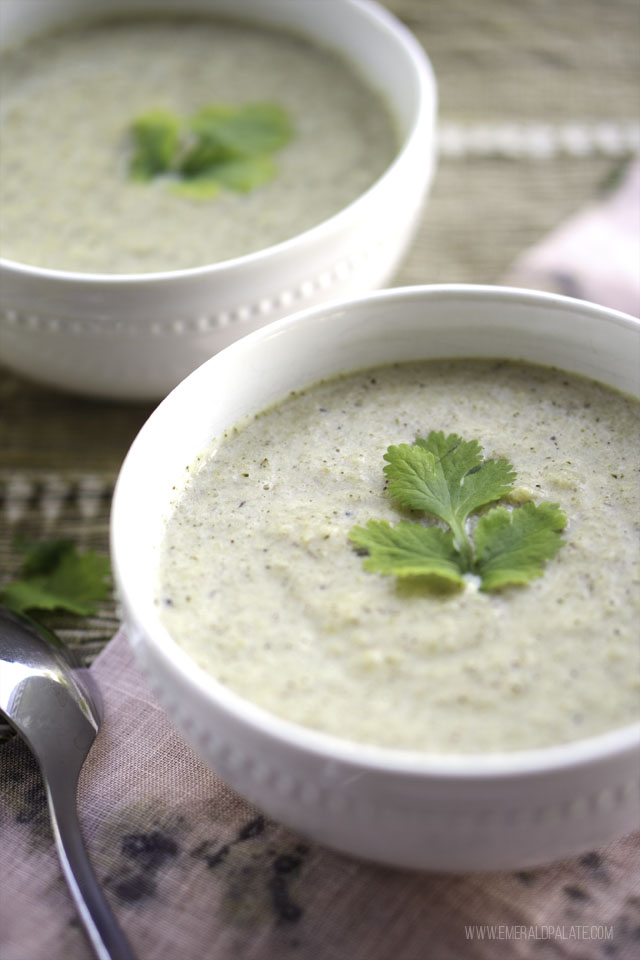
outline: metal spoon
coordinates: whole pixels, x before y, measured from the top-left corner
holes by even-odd
[[[44,780],[55,841],[64,874],[88,937],[99,960],[134,960],[134,956],[101,891],[88,859],[82,839],[77,815],[76,796],[78,778],[84,761],[96,737],[102,718],[101,702],[97,688],[88,671],[75,665],[70,653],[56,636],[31,619],[0,607],[0,710],[26,743],[37,761]]]

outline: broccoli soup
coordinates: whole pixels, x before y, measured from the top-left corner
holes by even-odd
[[[231,430],[193,463],[168,517],[159,566],[157,602],[161,617],[173,637],[196,662],[235,692],[288,720],[358,742],[435,752],[513,751],[571,741],[619,727],[639,718],[640,689],[637,623],[640,619],[640,403],[596,382],[550,368],[509,361],[443,360],[376,368],[317,384]]]
[[[25,263],[65,270],[114,273],[150,272],[193,267],[240,256],[290,238],[340,211],[374,183],[395,156],[399,142],[385,103],[341,57],[298,36],[229,21],[185,16],[112,19],[67,27],[6,50],[0,57],[1,106],[0,205],[2,212],[0,255]]]

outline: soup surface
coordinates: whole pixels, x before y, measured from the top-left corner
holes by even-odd
[[[640,703],[640,668],[637,625],[640,620],[640,403],[595,382],[554,369],[507,361],[445,360],[376,368],[315,385],[232,430],[194,463],[169,515],[159,566],[158,603],[162,619],[175,639],[203,668],[244,697],[289,720],[359,742],[436,752],[510,751],[572,741],[638,720]],[[438,592],[422,583],[367,572],[348,539],[351,527],[377,517],[395,524],[403,517],[386,492],[382,458],[389,444],[409,443],[435,429],[480,441],[486,457],[509,459],[518,475],[510,500],[559,503],[567,518],[563,547],[532,583],[485,594],[472,581],[462,589]]]
[[[70,27],[7,50],[0,57],[0,136],[0,206],[2,213],[0,256],[49,268],[112,273],[148,272],[198,266],[243,255],[296,235],[338,212],[374,183],[393,159],[399,144],[386,104],[340,57],[291,34],[206,18],[177,17],[112,20]],[[235,105],[271,101],[286,110],[294,135],[277,157],[276,178],[246,193],[225,190],[209,201],[176,195],[161,178],[150,183],[133,182],[129,177],[130,129],[134,119],[152,110],[166,110],[185,117],[211,104]]]

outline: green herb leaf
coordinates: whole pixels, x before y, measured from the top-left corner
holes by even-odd
[[[152,110],[136,119],[132,125],[131,132],[133,144],[133,152],[130,164],[130,172],[133,179],[141,181],[148,181],[159,175],[170,171],[177,157],[180,133],[180,119],[168,110]]]
[[[210,173],[197,176],[191,179],[179,181],[171,187],[174,192],[192,199],[210,199],[217,196],[222,186],[242,193],[247,192],[271,180],[275,175],[275,164],[271,157],[255,157],[224,162],[212,168]]]
[[[175,115],[165,111],[152,111],[138,118],[132,126],[134,149],[130,169],[132,179],[148,181],[161,174],[169,173],[173,176],[172,192],[194,199],[208,199],[215,196],[222,187],[240,192],[247,192],[271,180],[277,174],[273,154],[284,147],[292,138],[292,128],[287,114],[279,105],[272,103],[253,103],[236,106],[218,104],[204,107],[184,123]]]
[[[270,156],[258,156],[249,158],[235,160],[219,165],[215,171],[216,181],[226,187],[239,192],[247,192],[273,179],[276,172],[276,164]]]
[[[471,563],[471,548],[464,526],[469,515],[482,506],[499,499],[509,491],[516,476],[511,465],[505,460],[482,460],[482,449],[477,441],[464,442],[457,434],[446,435],[442,432],[431,432],[426,439],[420,438],[412,445],[389,446],[384,458],[387,462],[384,472],[389,480],[389,495],[402,506],[428,513],[442,520],[451,527],[458,548],[468,569]]]
[[[435,526],[426,527],[421,524],[403,521],[393,528],[386,520],[370,520],[365,527],[353,527],[348,538],[358,548],[366,551],[368,555],[363,563],[365,570],[400,576],[432,576],[463,584],[459,563],[459,556],[454,546],[452,533]]]
[[[389,497],[401,507],[432,516],[447,524],[449,531],[419,522],[403,521],[393,527],[386,521],[370,520],[365,527],[353,527],[349,540],[366,555],[364,569],[400,577],[428,575],[463,584],[465,572],[480,576],[482,591],[494,591],[508,585],[524,584],[541,575],[545,562],[555,556],[563,542],[559,535],[567,520],[558,505],[544,502],[536,506],[530,502],[512,510],[501,507],[493,508],[476,523],[473,542],[466,527],[469,516],[483,507],[509,494],[517,475],[507,460],[483,460],[481,445],[476,441],[464,441],[458,435],[432,431],[427,438],[418,438],[415,443],[390,446],[384,456]]]
[[[215,198],[220,192],[221,187],[219,182],[213,176],[199,176],[192,179],[181,179],[171,184],[171,192],[177,195],[194,200],[207,200]]]
[[[25,552],[25,559],[22,565],[20,576],[0,589],[0,601],[17,612],[32,610],[62,610],[80,615],[90,615],[96,611],[96,603],[107,598],[110,590],[108,558],[92,551],[78,553],[71,541],[62,540],[36,544],[18,544],[18,548]]]
[[[29,576],[49,573],[58,565],[64,554],[73,552],[74,544],[72,540],[62,539],[47,541],[30,541],[18,536],[14,541],[14,547],[17,552],[21,553],[24,557],[21,568],[22,576]]]
[[[190,175],[197,174],[215,164],[233,159],[263,156],[276,152],[288,143],[292,135],[291,125],[286,113],[278,104],[266,103],[253,103],[238,106],[216,105],[203,108],[191,119],[191,127],[195,135],[196,143],[193,149],[187,153],[181,165],[181,170]]]
[[[510,511],[503,507],[495,507],[478,521],[475,531],[476,554],[475,569],[482,579],[482,591],[493,591],[509,584],[524,584],[542,575],[544,564],[555,556],[564,542],[560,535],[566,524],[566,517],[557,504],[543,502],[538,505],[528,502],[520,508]]]

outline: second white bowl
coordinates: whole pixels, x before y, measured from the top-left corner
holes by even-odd
[[[90,16],[151,10],[219,13],[296,31],[342,54],[386,99],[401,135],[401,145],[391,166],[370,189],[333,217],[294,238],[253,254],[202,267],[162,273],[117,275],[71,273],[0,260],[0,354],[3,363],[43,383],[92,395],[136,399],[159,399],[209,356],[252,330],[303,307],[365,292],[388,283],[411,239],[434,171],[436,88],[429,61],[413,35],[387,11],[368,0],[332,0],[330,4],[284,0],[104,0],[92,0]],[[3,0],[1,7],[3,45],[88,13],[85,0]]]

